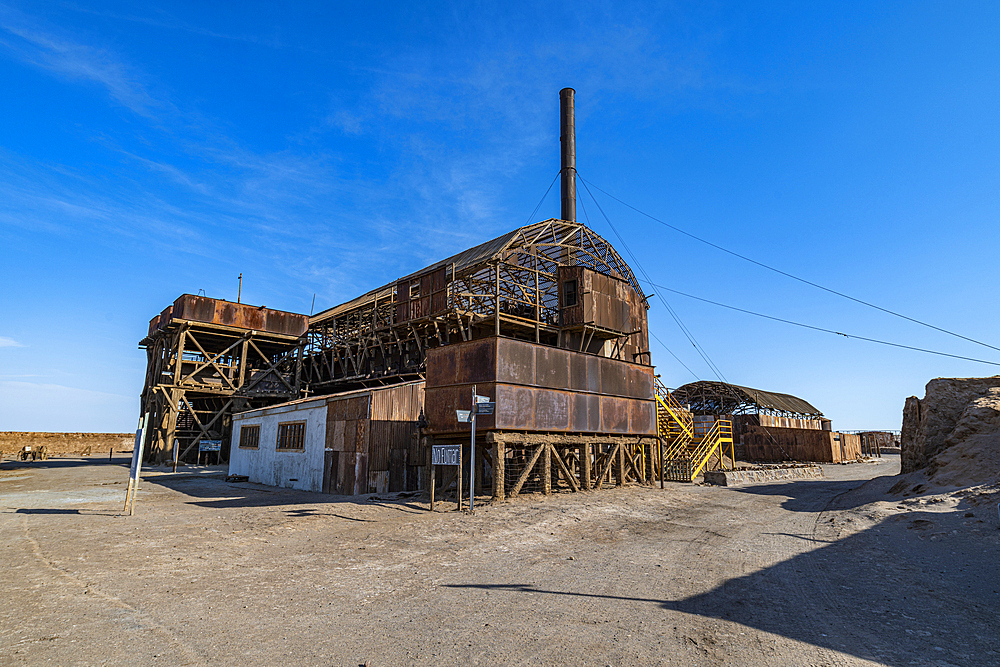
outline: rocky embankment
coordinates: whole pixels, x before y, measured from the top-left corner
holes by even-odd
[[[901,470],[903,474],[921,472],[937,486],[969,486],[1000,482],[1000,376],[983,378],[937,378],[927,384],[925,398],[909,397],[904,407],[901,440]]]

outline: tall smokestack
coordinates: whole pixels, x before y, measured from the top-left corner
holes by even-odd
[[[576,169],[575,130],[575,105],[574,100],[575,90],[571,88],[565,88],[560,91],[561,170],[561,187],[562,199],[561,218],[567,221],[576,222],[576,189],[575,185]]]

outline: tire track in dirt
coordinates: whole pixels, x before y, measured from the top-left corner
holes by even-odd
[[[184,657],[186,665],[207,665],[207,662],[167,628],[146,613],[132,606],[120,599],[106,594],[91,584],[84,582],[73,574],[54,564],[44,553],[38,541],[30,534],[27,515],[21,515],[21,531],[25,540],[30,547],[31,556],[46,569],[56,574],[58,580],[80,589],[83,593],[98,599],[105,605],[131,614],[140,626],[153,631],[175,646]]]

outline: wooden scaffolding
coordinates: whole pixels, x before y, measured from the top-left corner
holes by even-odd
[[[228,449],[232,412],[269,405],[297,398],[301,387],[301,362],[307,316],[191,295],[183,295],[150,322],[149,334],[138,345],[147,352],[147,372],[141,400],[143,413],[149,415],[146,445],[147,461],[164,462],[176,456],[181,460],[194,458],[202,440],[222,440],[222,459]]]

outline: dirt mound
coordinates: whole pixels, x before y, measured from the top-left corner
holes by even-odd
[[[1000,376],[988,378],[953,379],[936,379],[928,383],[925,399],[908,398],[904,410],[902,435],[901,472],[905,474],[920,471],[933,486],[962,487],[1000,482]]]

